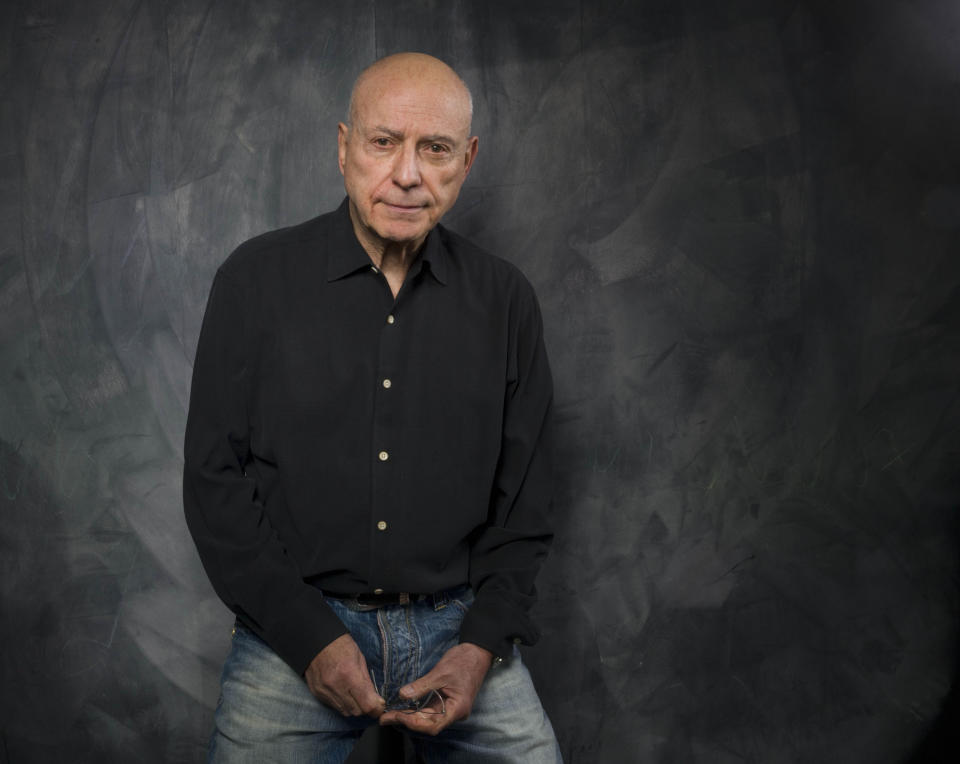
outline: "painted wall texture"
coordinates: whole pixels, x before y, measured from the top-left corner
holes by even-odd
[[[307,219],[338,204],[343,192],[335,155],[335,132],[356,73],[378,56],[411,48],[438,55],[460,70],[474,92],[481,155],[448,224],[523,268],[540,293],[557,390],[557,542],[540,580],[543,641],[526,655],[569,762],[895,762],[907,760],[932,729],[953,683],[958,631],[957,509],[960,498],[960,7],[954,2],[715,0],[444,2],[30,0],[3,4],[0,14],[0,720],[2,762],[194,762],[202,760],[232,620],[207,583],[181,515],[182,440],[193,354],[212,273],[235,245],[258,232]]]

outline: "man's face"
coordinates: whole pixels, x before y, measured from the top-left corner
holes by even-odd
[[[477,152],[478,139],[469,137],[469,103],[465,93],[439,75],[412,77],[406,72],[392,73],[388,71],[377,75],[355,93],[352,126],[340,124],[338,130],[339,164],[350,201],[354,225],[362,243],[381,250],[393,242],[418,248],[429,232],[455,202]]]

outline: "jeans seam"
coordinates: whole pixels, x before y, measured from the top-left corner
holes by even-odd
[[[420,637],[419,632],[415,627],[414,620],[412,617],[413,605],[404,607],[407,630],[411,638],[411,643],[409,657],[410,664],[415,678],[419,677],[421,673],[420,666]]]
[[[382,697],[386,700],[388,695],[388,678],[392,672],[390,670],[390,636],[386,627],[382,619],[382,609],[378,609],[376,613],[377,622],[381,637],[382,647],[382,664],[383,680],[381,688]]]

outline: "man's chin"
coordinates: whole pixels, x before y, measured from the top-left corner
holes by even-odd
[[[399,225],[395,222],[391,221],[375,227],[374,231],[381,239],[398,244],[402,244],[416,242],[424,238],[431,228],[421,223],[417,225]]]

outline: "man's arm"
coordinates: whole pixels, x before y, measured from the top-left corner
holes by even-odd
[[[510,359],[506,384],[501,449],[491,497],[488,523],[472,544],[470,556],[470,582],[476,597],[461,626],[461,641],[479,645],[500,658],[509,658],[516,644],[534,645],[540,634],[528,614],[536,599],[535,580],[553,538],[550,510],[552,502],[553,482],[548,426],[553,391],[551,374],[543,340],[543,327],[538,303],[530,285],[524,280],[512,307],[517,317],[512,326]]]
[[[212,585],[223,601],[298,673],[306,673],[309,687],[318,697],[346,713],[379,711],[380,701],[364,666],[357,668],[362,656],[338,618],[324,601],[319,590],[304,581],[265,513],[252,472],[256,468],[251,455],[248,409],[258,338],[251,316],[256,314],[255,297],[221,270],[215,278],[204,317],[194,368],[184,451],[184,505],[187,522]]]

